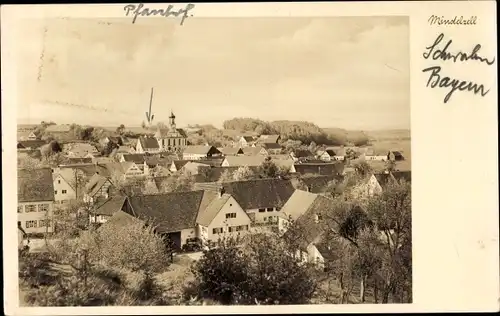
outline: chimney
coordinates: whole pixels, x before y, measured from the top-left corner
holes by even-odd
[[[224,195],[225,191],[224,187],[220,187],[219,190],[219,197],[222,197]]]
[[[307,192],[311,192],[312,189],[311,186],[307,186]]]

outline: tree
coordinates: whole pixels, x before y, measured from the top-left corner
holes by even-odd
[[[104,147],[101,151],[101,154],[104,156],[109,156],[113,151],[119,147],[115,142],[111,141],[109,141]]]
[[[224,170],[219,178],[217,182],[222,183],[227,182],[234,181],[233,173],[229,170]]]
[[[345,155],[346,159],[350,160],[354,160],[359,158],[359,152],[356,151],[350,148],[348,148],[345,153]]]
[[[180,192],[191,191],[194,185],[195,181],[194,177],[188,172],[178,172],[173,175],[168,177],[160,186],[160,191],[165,193],[174,192]]]
[[[387,171],[391,172],[395,170],[396,166],[396,162],[393,160],[387,160],[385,164],[385,167]]]
[[[48,166],[41,161],[41,160],[33,158],[29,156],[25,156],[27,157],[18,158],[18,167],[24,169],[30,170],[37,169],[45,167],[47,167]]]
[[[247,166],[240,166],[233,174],[233,180],[236,181],[241,181],[255,179],[256,177],[256,175],[254,171],[252,170]]]
[[[365,161],[363,161],[356,163],[354,166],[355,171],[359,176],[364,177],[368,176],[369,175],[373,172],[373,170],[369,164]]]
[[[264,305],[273,304],[304,304],[309,302],[316,288],[316,275],[312,266],[304,263],[291,255],[281,238],[263,233],[257,233],[246,236],[242,244],[238,244],[234,239],[226,238],[220,240],[217,246],[204,251],[202,258],[197,262],[193,269],[198,286],[200,296],[204,298],[210,298],[225,304],[260,304]]]
[[[260,167],[260,173],[262,177],[267,178],[276,178],[280,173],[279,174],[280,171],[278,167],[272,160],[270,157],[266,157],[265,161],[264,161]]]
[[[120,124],[119,128],[118,126],[116,130],[117,134],[122,135],[123,135],[124,131],[125,131],[125,127],[124,124]]]

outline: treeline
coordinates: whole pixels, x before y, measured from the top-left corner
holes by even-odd
[[[347,132],[340,129],[325,131],[313,123],[305,121],[294,121],[282,120],[269,122],[254,118],[234,118],[223,122],[223,129],[239,130],[249,132],[255,132],[259,134],[280,134],[283,141],[292,140],[296,140],[300,141],[304,144],[308,144],[312,143],[336,146],[352,144],[358,146],[366,145],[370,142],[368,136],[364,134],[359,135],[354,139],[349,139]]]

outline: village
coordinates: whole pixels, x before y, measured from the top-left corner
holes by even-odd
[[[325,272],[332,258],[332,250],[325,246],[329,235],[320,226],[322,219],[336,208],[336,197],[351,185],[350,197],[358,206],[371,197],[390,189],[392,183],[411,183],[410,163],[402,150],[377,151],[369,145],[356,146],[352,145],[330,146],[315,143],[305,144],[290,138],[285,140],[278,134],[237,133],[232,130],[232,137],[225,136],[223,146],[219,140],[213,144],[199,139],[200,128],[177,128],[175,115],[172,111],[168,124],[146,125],[128,131],[123,125],[101,132],[102,138],[95,137],[97,128],[45,123],[18,130],[18,216],[19,248],[21,252],[40,253],[47,252],[50,244],[59,242],[62,231],[70,229],[81,233],[89,230],[116,229],[137,222],[155,226],[154,233],[164,239],[172,257],[185,257],[192,261],[199,260],[208,249],[224,239],[244,240],[245,236],[266,232],[285,237],[293,222],[294,229],[300,225],[308,233],[300,234],[294,231],[297,247],[294,251],[302,262],[310,263]]]

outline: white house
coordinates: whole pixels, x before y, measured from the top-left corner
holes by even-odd
[[[184,150],[182,155],[184,160],[198,160],[210,158],[215,157],[220,157],[223,155],[222,154],[218,149],[213,146],[195,145],[190,145],[192,146],[187,146]]]
[[[142,136],[138,139],[135,150],[137,154],[146,153],[159,153],[161,150],[160,146],[156,138],[148,136]]]
[[[18,227],[20,227],[28,234],[39,234],[52,233],[54,228],[53,223],[54,189],[52,174],[52,170],[48,168],[30,170],[22,169],[18,169]]]
[[[78,173],[78,169],[65,168],[63,169],[58,168],[53,174],[55,204],[64,205],[76,200],[77,198],[76,186],[79,181],[83,181]]]

